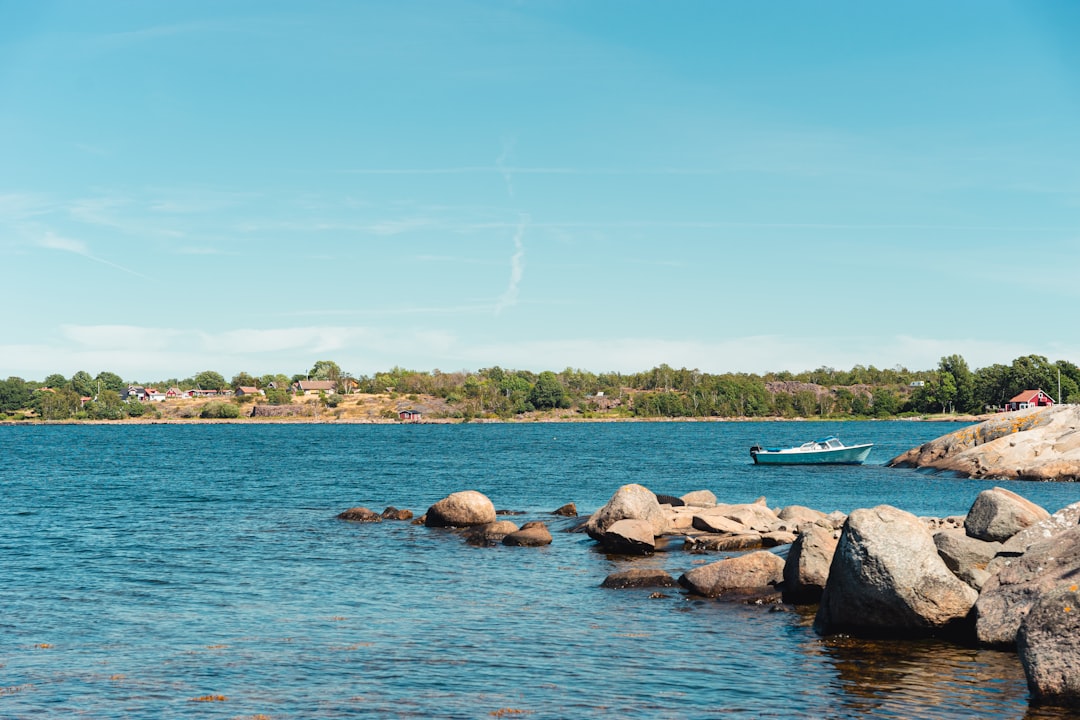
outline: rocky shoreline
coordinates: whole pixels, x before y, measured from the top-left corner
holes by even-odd
[[[601,586],[614,589],[640,588],[662,598],[664,589],[679,588],[689,596],[772,607],[787,606],[815,612],[814,629],[820,636],[846,635],[865,638],[941,637],[963,644],[1015,650],[1023,667],[1033,703],[1080,708],[1080,502],[1051,513],[1015,493],[997,487],[981,491],[965,516],[919,517],[887,505],[854,510],[848,515],[796,506],[772,509],[763,497],[752,503],[726,504],[704,489],[677,497],[658,494],[639,484],[619,487],[605,506],[580,519],[573,503],[552,511],[552,515],[577,518],[567,532],[589,534],[601,552],[630,558],[652,555],[659,547],[719,558],[696,566],[676,577],[661,569],[631,569],[607,575]],[[346,509],[337,518],[353,522],[411,521],[473,545],[548,546],[555,541],[545,521],[534,520],[519,527],[480,492],[468,490],[450,494],[414,520],[411,512],[388,508],[381,514],[365,508]]]
[[[964,477],[1036,480],[1080,481],[1080,405],[1059,405],[998,414],[974,426],[961,429],[913,449],[889,461],[891,467],[911,467],[952,472]]]
[[[588,534],[600,552],[631,558],[677,549],[692,555],[718,555],[713,562],[699,563],[676,577],[659,568],[631,569],[610,574],[601,585],[613,589],[642,588],[662,597],[665,589],[680,587],[688,596],[774,607],[787,606],[814,613],[814,631],[823,636],[845,635],[863,638],[938,637],[969,645],[1016,651],[1024,670],[1032,703],[1080,708],[1080,501],[1052,512],[1007,489],[995,487],[980,492],[964,516],[920,517],[888,505],[853,510],[849,515],[798,506],[770,508],[764,497],[752,503],[724,504],[708,489],[676,496],[660,494],[637,483],[618,488],[607,503],[566,531]],[[892,460],[889,465],[920,467],[974,477],[1077,480],[1080,476],[1080,407],[1061,406],[1002,414],[931,441]],[[413,523],[457,535],[470,545],[548,546],[555,541],[545,521],[535,520],[518,527],[481,492],[466,489],[438,501]],[[344,521],[412,520],[412,513],[388,507],[381,515],[365,508],[353,508],[338,515]],[[576,518],[577,508],[569,503],[551,514]]]

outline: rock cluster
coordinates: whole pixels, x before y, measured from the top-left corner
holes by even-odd
[[[655,494],[640,484],[619,487],[607,503],[574,528],[589,534],[601,552],[629,559],[671,548],[680,538],[687,554],[724,552],[722,559],[692,567],[676,578],[661,568],[619,570],[603,580],[603,588],[665,588],[679,585],[692,595],[728,601],[818,606],[813,626],[821,634],[845,633],[865,637],[936,635],[996,647],[1017,649],[1035,701],[1080,706],[1080,502],[1052,514],[1015,493],[997,487],[980,492],[965,517],[921,518],[887,505],[855,510],[847,516],[799,506],[771,509],[763,497],[751,503],[723,504],[710,491],[695,491],[679,497]],[[547,546],[554,541],[545,521],[528,521],[519,528],[514,522],[498,518],[492,501],[478,491],[456,492],[432,505],[414,524],[447,529],[474,545]],[[363,522],[410,518],[412,513],[389,508],[381,515],[359,506],[339,514],[341,519]],[[565,506],[552,514],[571,517]]]

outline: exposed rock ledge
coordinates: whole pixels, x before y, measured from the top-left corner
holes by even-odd
[[[1024,480],[1080,481],[1080,405],[1063,405],[1005,413],[974,426],[964,428],[910,450],[891,460],[888,466],[927,468],[953,472],[971,478],[1002,478]]]

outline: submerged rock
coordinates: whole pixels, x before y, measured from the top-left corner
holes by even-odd
[[[379,514],[365,507],[354,507],[340,513],[336,516],[339,519],[352,522],[357,522],[374,523],[381,522],[382,518]]]
[[[498,520],[481,525],[472,526],[463,531],[464,538],[470,545],[495,545],[501,543],[506,536],[519,530],[516,524],[508,520]]]
[[[382,519],[404,521],[411,520],[413,517],[413,511],[405,509],[400,510],[392,506],[385,509],[381,515]]]
[[[524,524],[521,529],[506,535],[502,540],[503,545],[513,546],[534,547],[549,545],[553,542],[552,536],[545,523],[538,521],[532,521]]]
[[[654,587],[672,587],[676,584],[674,578],[663,569],[632,569],[625,571],[616,572],[607,576],[600,586],[604,588],[615,589]]]

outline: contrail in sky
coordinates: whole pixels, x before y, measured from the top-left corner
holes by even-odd
[[[505,308],[515,305],[517,301],[519,285],[523,276],[525,264],[525,252],[523,244],[523,236],[529,219],[527,215],[522,215],[514,237],[515,252],[511,259],[511,276],[509,285],[495,306],[495,313],[499,314]]]

